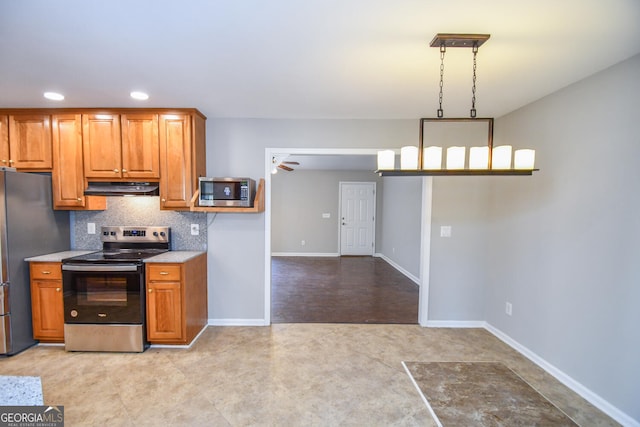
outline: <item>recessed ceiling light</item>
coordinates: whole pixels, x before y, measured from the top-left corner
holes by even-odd
[[[149,97],[150,96],[146,93],[138,91],[134,91],[130,93],[130,95],[133,99],[140,100],[147,100]]]
[[[54,92],[45,92],[44,95],[44,97],[50,100],[59,101],[61,101],[65,99],[64,95]]]

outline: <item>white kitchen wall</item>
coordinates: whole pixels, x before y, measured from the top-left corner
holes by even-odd
[[[496,143],[508,141],[520,147],[530,146],[537,149],[537,165],[541,170],[529,178],[492,181],[490,210],[488,280],[486,284],[484,318],[492,325],[634,419],[636,425],[640,425],[640,268],[640,214],[640,135],[638,119],[638,101],[640,97],[640,55],[554,93],[496,121]],[[512,302],[512,316],[505,315],[505,301]]]

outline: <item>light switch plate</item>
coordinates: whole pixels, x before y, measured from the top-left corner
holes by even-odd
[[[450,226],[441,226],[440,231],[440,237],[451,237],[452,229],[452,227]]]
[[[90,234],[96,234],[96,230],[95,223],[87,223],[87,233]]]
[[[199,235],[199,224],[191,224],[190,231],[191,231],[191,235]]]
[[[331,214],[330,216],[330,213],[322,213],[322,218],[326,219],[330,218]]]

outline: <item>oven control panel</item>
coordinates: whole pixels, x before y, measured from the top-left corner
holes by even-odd
[[[168,243],[170,236],[170,227],[160,226],[101,226],[101,242],[147,242]]]

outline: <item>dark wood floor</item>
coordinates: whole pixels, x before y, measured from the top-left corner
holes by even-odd
[[[417,324],[418,316],[418,298],[419,288],[416,284],[380,258],[370,257],[272,257],[271,319],[273,323],[364,323]]]

